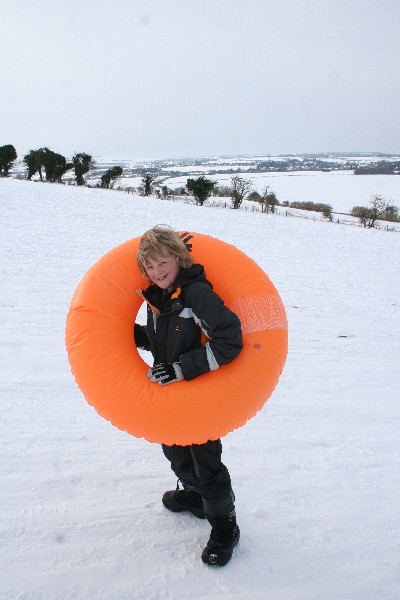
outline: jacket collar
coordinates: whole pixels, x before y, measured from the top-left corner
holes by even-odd
[[[183,288],[194,282],[206,282],[212,287],[210,282],[207,281],[203,265],[197,264],[193,264],[190,268],[186,269],[182,268],[181,269],[176,279],[173,287],[171,291],[163,290],[155,284],[151,284],[145,289],[141,290],[137,290],[137,292],[151,307],[155,312],[159,313],[164,310],[168,312],[173,308],[172,304],[178,301],[180,297]]]

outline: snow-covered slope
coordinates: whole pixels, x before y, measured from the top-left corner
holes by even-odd
[[[0,490],[1,522],[0,599],[5,600],[83,599],[126,600],[234,599],[309,600],[394,600],[399,598],[399,465],[398,461],[400,322],[399,256],[400,238],[398,234],[280,216],[180,204],[108,191],[2,179],[0,183],[0,212],[3,231],[0,244],[1,393]],[[201,564],[200,553],[209,536],[209,524],[193,517],[168,513],[160,503],[162,493],[176,484],[159,447],[120,432],[98,416],[82,397],[69,371],[64,344],[65,318],[73,291],[88,267],[108,250],[158,223],[208,233],[234,244],[257,261],[273,280],[287,308],[290,330],[288,363],[273,397],[253,420],[224,439],[224,460],[232,474],[242,538],[230,564],[216,571]]]

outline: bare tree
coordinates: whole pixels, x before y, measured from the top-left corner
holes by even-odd
[[[239,209],[245,196],[248,194],[252,186],[251,180],[247,180],[236,175],[231,177],[231,190],[232,208]]]
[[[351,215],[358,218],[365,228],[374,228],[377,220],[383,219],[386,213],[390,213],[391,207],[388,201],[378,194],[374,194],[371,198],[369,203],[369,207],[357,206],[352,208],[350,212]]]
[[[268,184],[264,189],[262,195],[260,199],[260,203],[262,204],[262,212],[268,213],[270,209],[272,214],[275,212],[275,208],[279,203],[276,194],[271,190]]]

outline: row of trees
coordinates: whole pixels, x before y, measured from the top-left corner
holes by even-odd
[[[275,208],[280,205],[280,203],[275,193],[270,190],[270,186],[266,186],[261,194],[256,191],[251,192],[246,199],[257,202],[261,204],[261,212],[268,213],[275,213]]]
[[[24,156],[23,160],[28,170],[27,179],[31,180],[34,175],[38,174],[41,181],[45,180],[49,182],[62,182],[62,178],[68,170],[74,169],[76,184],[80,186],[85,185],[84,175],[86,175],[94,165],[93,157],[86,153],[75,153],[70,162],[62,155],[53,151],[46,147],[31,150]]]
[[[220,188],[217,181],[208,180],[204,175],[196,179],[187,179],[186,190],[194,197],[197,204],[203,205],[211,194],[224,197],[230,197],[233,209],[239,209],[245,199],[259,203],[261,206],[261,212],[266,213],[274,213],[276,208],[280,203],[274,191],[272,191],[270,186],[266,186],[261,193],[255,191],[251,191],[252,185],[252,181],[241,177],[235,174],[231,179],[231,185]]]
[[[231,185],[223,188],[218,188],[218,182],[207,178],[203,175],[197,178],[188,178],[186,186],[175,192],[193,195],[198,205],[202,206],[211,195],[230,196],[233,209],[239,209],[245,199],[260,203],[262,212],[275,212],[275,208],[280,205],[275,193],[267,185],[261,193],[251,190],[252,184],[251,180],[235,175],[231,177]],[[86,153],[75,153],[70,162],[62,155],[45,147],[30,151],[24,156],[23,160],[28,170],[27,177],[29,181],[37,173],[41,181],[60,182],[67,171],[74,169],[76,184],[80,186],[87,184],[84,177],[94,166],[92,156]],[[356,206],[351,209],[350,215],[358,219],[365,228],[373,228],[378,220],[400,222],[399,209],[379,195],[373,195],[368,206]],[[156,184],[160,188],[163,196],[168,196],[171,191],[167,186],[161,186],[163,180],[157,173],[149,172],[142,174],[142,184],[140,191],[145,196],[151,195]],[[0,146],[0,176],[7,177],[17,157],[17,152],[12,144]],[[309,202],[285,202],[281,204],[288,207],[320,212],[332,221],[332,207],[326,204]],[[112,189],[118,179],[122,176],[123,170],[120,166],[114,166],[107,170],[100,178],[99,187]]]
[[[38,174],[41,181],[45,180],[49,182],[61,182],[63,176],[69,170],[74,169],[75,176],[77,185],[85,185],[84,175],[95,165],[91,155],[84,153],[75,153],[71,161],[68,161],[66,157],[46,147],[36,149],[32,149],[23,157],[23,161],[27,168],[27,179],[31,180],[34,175]],[[10,170],[17,158],[17,153],[15,148],[11,143],[0,147],[0,176],[8,177]]]
[[[92,156],[83,152],[74,154],[70,162],[66,157],[53,151],[47,147],[43,147],[38,149],[32,149],[23,157],[23,161],[27,168],[27,179],[31,180],[34,175],[39,174],[40,181],[55,182],[61,183],[64,175],[70,170],[74,169],[76,184],[80,186],[86,185],[85,176],[94,166],[94,162]],[[13,145],[9,144],[0,147],[0,176],[7,177],[17,157],[17,153]],[[101,176],[101,182],[100,187],[108,188],[112,188],[117,180],[122,174],[122,167],[116,166],[109,169]]]
[[[207,178],[203,175],[195,179],[190,177],[187,181],[186,186],[187,192],[194,197],[197,204],[202,206],[209,197],[217,190],[218,182]],[[252,186],[252,182],[237,175],[231,177],[231,184],[228,191],[232,201],[232,208],[239,209],[243,201],[249,193]]]
[[[304,210],[308,211],[321,212],[326,219],[332,220],[332,206],[327,204],[321,203],[316,203],[309,201],[295,201],[291,202],[285,202],[284,205],[292,208]]]
[[[395,174],[399,173],[400,169],[400,161],[392,162],[383,161],[379,161],[379,162],[358,167],[354,171],[354,175],[376,175],[382,174],[386,175]]]
[[[38,174],[41,181],[53,182],[61,183],[64,175],[73,168],[75,176],[76,184],[81,186],[86,184],[85,175],[94,168],[95,164],[92,156],[86,153],[75,153],[70,161],[64,156],[51,150],[47,147],[40,147],[42,148],[30,150],[23,158],[23,162],[27,168],[27,179],[31,180],[34,175]],[[0,176],[8,177],[10,170],[17,158],[17,152],[13,145],[9,144],[0,147]],[[115,166],[108,169],[100,178],[99,187],[103,188],[112,189],[118,179],[122,176],[123,170],[121,166]],[[151,173],[144,173],[142,178],[143,190],[144,195],[148,196],[152,191],[152,187],[158,175]]]
[[[230,195],[232,202],[232,208],[238,209],[245,198],[260,203],[262,212],[275,212],[275,207],[281,205],[276,195],[267,185],[261,194],[255,190],[251,192],[252,182],[237,175],[231,178],[231,186],[223,190],[223,195]],[[373,195],[368,207],[356,206],[351,209],[350,215],[357,218],[362,225],[367,228],[374,228],[377,220],[382,220],[394,222],[400,222],[400,216],[398,208],[379,195]],[[220,194],[222,190],[218,190],[217,181],[213,181],[201,175],[198,179],[187,179],[186,190],[194,197],[197,204],[202,205],[213,193]],[[332,220],[332,206],[324,203],[304,202],[295,201],[291,202],[283,201],[282,206],[311,211],[321,212],[325,218]]]
[[[188,179],[185,187],[180,188],[174,191],[183,195],[189,194],[193,196],[197,204],[202,206],[211,195],[230,196],[233,209],[239,209],[244,199],[261,203],[261,211],[274,213],[277,206],[281,205],[276,195],[269,186],[265,187],[262,193],[251,191],[252,181],[236,175],[231,178],[231,185],[220,189],[217,182],[203,176]],[[353,207],[350,212],[351,216],[356,217],[363,226],[371,228],[375,226],[377,220],[400,221],[399,210],[379,195],[375,195],[371,199],[369,207]],[[332,221],[332,205],[321,203],[293,201],[293,202],[284,201],[281,206],[323,213],[324,217]],[[146,174],[142,179],[144,195],[151,195],[154,182],[160,184],[156,174]],[[161,187],[163,197],[168,196],[171,191],[165,186]]]

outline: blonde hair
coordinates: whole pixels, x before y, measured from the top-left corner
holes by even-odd
[[[155,260],[160,256],[165,257],[171,255],[176,257],[178,265],[182,268],[189,268],[194,262],[187,248],[176,231],[166,225],[158,225],[145,232],[141,238],[137,254],[137,264],[142,275],[149,281],[145,268],[148,260]]]

